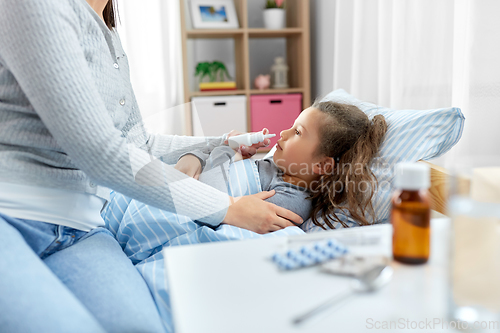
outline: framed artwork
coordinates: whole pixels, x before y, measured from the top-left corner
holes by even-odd
[[[191,17],[193,26],[196,29],[225,28],[239,28],[239,25],[233,0],[190,0]]]

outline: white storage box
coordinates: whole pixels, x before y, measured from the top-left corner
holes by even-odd
[[[193,136],[219,136],[234,130],[242,132],[247,132],[246,96],[240,96],[235,96],[193,97],[191,108],[192,118]]]

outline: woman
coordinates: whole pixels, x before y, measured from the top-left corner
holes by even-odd
[[[115,22],[112,0],[0,0],[0,259],[0,326],[4,332],[46,331],[83,332],[160,332],[162,328],[156,308],[144,282],[106,229],[99,213],[109,194],[109,188],[159,208],[186,215],[211,225],[227,223],[259,232],[266,232],[301,222],[301,218],[289,211],[263,201],[274,192],[266,192],[236,200],[187,176],[164,163],[175,163],[186,151],[198,148],[208,152],[214,147],[224,143],[225,137],[199,138],[153,135],[145,133],[129,79],[128,64],[117,35],[114,30]],[[254,146],[247,154],[256,153]]]

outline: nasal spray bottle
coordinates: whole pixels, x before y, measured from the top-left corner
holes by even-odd
[[[270,134],[264,135],[262,130],[261,132],[249,133],[244,134],[229,138],[228,141],[229,146],[233,149],[237,149],[242,145],[250,146],[264,141],[266,139],[271,138],[276,136],[276,134]]]

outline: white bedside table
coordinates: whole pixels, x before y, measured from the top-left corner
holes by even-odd
[[[351,253],[377,253],[391,255],[392,225],[373,226],[311,234],[295,237],[215,243],[167,248],[164,253],[170,287],[174,324],[178,333],[193,333],[226,332],[237,333],[250,332],[254,333],[269,332],[277,333],[296,332],[369,332],[376,331],[377,322],[381,325],[392,321],[399,325],[421,325],[408,331],[442,332],[451,331],[436,322],[447,320],[447,286],[448,240],[449,218],[432,219],[432,229],[431,258],[425,266],[408,266],[393,262],[394,273],[393,280],[389,285],[373,294],[360,294],[302,326],[293,326],[291,322],[293,317],[306,311],[350,287],[351,279],[323,273],[316,267],[287,272],[279,271],[269,257],[277,251],[285,251],[290,241],[304,241],[326,236],[342,239],[347,243],[379,239],[378,244],[350,245]],[[387,332],[401,332],[401,326],[394,329],[377,330]]]

